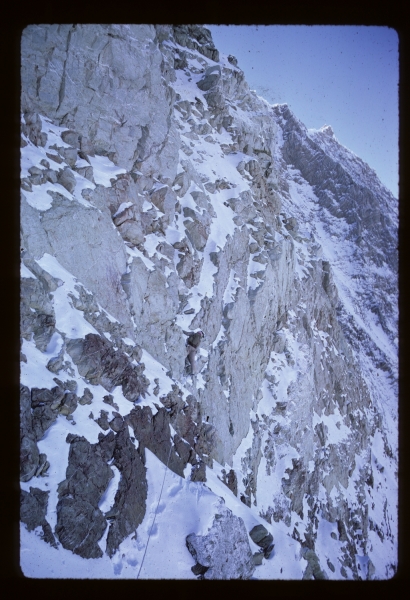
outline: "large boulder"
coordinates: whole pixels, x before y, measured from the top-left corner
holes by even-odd
[[[84,558],[97,558],[103,555],[98,543],[102,536],[107,526],[106,518],[98,507],[101,498],[113,476],[113,472],[106,462],[112,458],[114,433],[110,432],[106,437],[102,436],[97,444],[91,444],[83,437],[69,434],[66,440],[70,445],[68,464],[66,472],[66,479],[58,485],[59,499],[57,506],[57,523],[55,531],[63,547]]]
[[[210,230],[208,228],[198,221],[185,220],[183,223],[185,227],[189,238],[195,248],[200,251],[203,251],[206,245]]]
[[[269,558],[274,546],[273,541],[273,536],[267,530],[263,525],[259,524],[254,527],[249,533],[251,538],[258,546],[262,548],[265,558]]]
[[[221,69],[219,65],[214,65],[216,66],[212,66],[205,70],[203,77],[197,82],[197,86],[203,91],[207,91],[215,85],[219,80],[221,76]]]
[[[120,232],[123,239],[129,242],[134,245],[137,245],[143,243],[145,238],[140,223],[134,220],[125,220],[120,224],[118,228]]]
[[[107,522],[100,510],[85,500],[68,497],[64,497],[57,503],[57,520],[56,533],[63,547],[84,558],[98,558],[102,557],[103,553],[97,542],[100,540],[107,526]]]
[[[214,522],[207,535],[189,534],[186,539],[186,544],[196,563],[192,569],[195,574],[199,574],[199,579],[250,579],[254,573],[255,567],[247,533],[243,520],[235,516],[229,509],[224,509],[222,514],[215,514]]]
[[[66,168],[59,172],[57,176],[58,183],[59,183],[66,189],[71,193],[74,191],[76,184],[76,180],[73,172],[68,166]]]

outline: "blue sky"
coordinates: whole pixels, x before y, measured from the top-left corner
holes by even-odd
[[[385,185],[398,197],[398,36],[395,30],[387,27],[365,26],[208,26],[211,31],[216,46],[222,53],[235,55],[251,88],[272,103],[287,103],[296,116],[309,128],[317,129],[324,125],[331,125],[337,139],[371,166]]]

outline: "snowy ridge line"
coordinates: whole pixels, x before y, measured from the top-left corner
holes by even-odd
[[[380,346],[380,339],[374,326],[370,328],[363,320],[356,310],[352,306],[350,298],[355,296],[354,291],[352,294],[352,282],[347,277],[347,273],[349,265],[344,257],[340,256],[339,261],[340,267],[337,266],[334,257],[334,250],[328,251],[331,245],[338,247],[334,240],[330,240],[330,236],[326,236],[323,227],[319,229],[315,228],[314,232],[325,253],[325,257],[329,259],[332,265],[334,278],[337,285],[339,297],[343,302],[345,308],[348,314],[352,314],[359,327],[364,330],[378,347]],[[293,198],[292,203],[306,208],[306,213],[313,212],[317,210],[313,204],[309,204],[310,200],[309,196],[302,195],[296,192]],[[388,353],[393,358],[397,353],[390,347]],[[379,338],[376,342],[375,335]],[[313,216],[310,222],[314,222]]]

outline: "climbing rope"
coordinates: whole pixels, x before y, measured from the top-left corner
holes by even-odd
[[[144,562],[150,539],[153,527],[154,527],[157,512],[158,508],[162,495],[165,479],[168,468],[169,461],[172,448],[172,443],[171,443],[165,470],[161,489],[157,505],[155,510],[154,517],[152,524],[150,529],[148,538],[144,553],[138,573],[137,578],[138,580]]]

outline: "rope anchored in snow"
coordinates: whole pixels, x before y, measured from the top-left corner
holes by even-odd
[[[165,479],[168,468],[169,461],[172,448],[172,442],[170,448],[166,465],[166,467],[159,497],[157,505],[155,510],[154,517],[152,524],[150,529],[148,538],[144,553],[138,573],[137,578],[138,580],[144,562],[150,539],[153,527],[154,527],[157,512],[158,508],[162,495]]]

